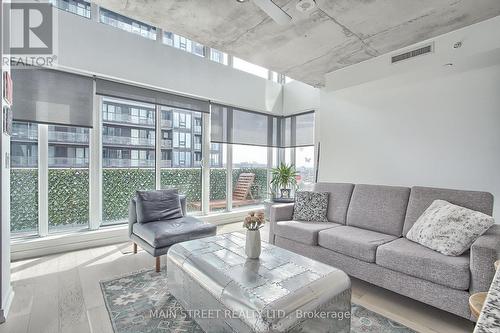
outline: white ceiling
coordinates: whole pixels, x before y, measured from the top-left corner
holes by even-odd
[[[297,0],[277,0],[273,1],[294,18],[288,25],[278,25],[250,1],[241,4],[235,0],[95,0],[99,5],[122,14],[184,36],[209,46],[315,86],[324,86],[325,74],[466,26],[500,15],[500,0],[317,0],[318,7],[307,13],[298,12],[295,7]]]

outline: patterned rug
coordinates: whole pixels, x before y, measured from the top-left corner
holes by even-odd
[[[166,270],[164,266],[162,272],[157,273],[153,270],[146,270],[110,280],[100,282],[103,295],[113,328],[115,333],[133,333],[140,332],[144,333],[169,332],[203,333],[202,329],[188,315],[172,295],[168,292],[166,284]],[[390,320],[361,306],[353,304],[351,316],[351,332],[356,333],[410,333],[414,331],[400,324]]]

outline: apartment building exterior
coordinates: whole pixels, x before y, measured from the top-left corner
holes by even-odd
[[[103,168],[155,167],[155,129],[155,106],[123,100],[104,98],[102,104],[102,158]],[[161,168],[188,168],[201,166],[202,152],[202,113],[162,106],[160,110]],[[48,160],[49,167],[72,168],[88,168],[89,146],[89,130],[84,128],[49,125],[48,130]],[[13,126],[11,167],[37,167],[38,161],[38,125],[20,122],[15,122]],[[212,144],[210,153],[211,167],[222,167],[222,147],[218,144]]]

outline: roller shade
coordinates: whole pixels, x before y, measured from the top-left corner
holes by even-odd
[[[281,146],[286,148],[289,147],[297,147],[314,145],[314,128],[315,116],[314,112],[310,112],[306,113],[289,116],[282,119],[284,123],[282,132],[284,136],[284,138],[281,143]]]
[[[168,93],[150,89],[135,86],[102,79],[96,79],[96,94],[99,95],[111,97],[120,98],[141,102],[161,105],[185,109],[195,111],[209,113],[209,102],[207,101]]]
[[[314,145],[314,112],[310,112],[286,117],[270,115],[217,104],[212,104],[211,109],[211,141],[218,143],[240,144],[283,148]]]
[[[234,108],[216,104],[212,104],[211,111],[211,142],[262,146],[277,146],[279,141],[276,135],[278,133],[275,129],[278,123],[278,117],[261,113]]]
[[[40,123],[57,124],[71,126],[92,127],[93,93],[93,78],[65,72],[47,69],[35,68],[29,69],[12,69],[13,87],[13,104],[12,108],[14,120]]]

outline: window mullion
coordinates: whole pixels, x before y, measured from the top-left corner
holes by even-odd
[[[40,238],[48,235],[48,186],[48,136],[48,125],[40,124],[38,127],[38,197],[39,195],[38,201],[39,219],[38,230]]]
[[[162,161],[161,142],[161,106],[156,105],[155,110],[155,182],[155,186],[157,190],[161,189],[161,165]]]
[[[201,163],[202,173],[202,214],[205,215],[209,213],[210,205],[210,149],[211,151],[210,142],[211,133],[210,124],[210,113],[202,113],[202,159]]]
[[[89,146],[90,153],[89,164],[89,230],[97,230],[100,226],[102,222],[102,142],[102,98],[94,93],[93,116],[93,127],[89,133],[90,135]]]
[[[233,145],[231,144],[227,144],[226,150],[227,154],[226,166],[227,170],[226,179],[226,209],[228,212],[232,211],[232,198],[233,188],[232,184],[233,164]]]
[[[272,176],[271,168],[272,169],[274,167],[273,162],[273,152],[274,148],[270,146],[268,146],[267,149],[267,181],[266,183],[268,188],[269,188]],[[268,190],[267,192],[267,196],[268,200],[270,198],[270,194]]]

